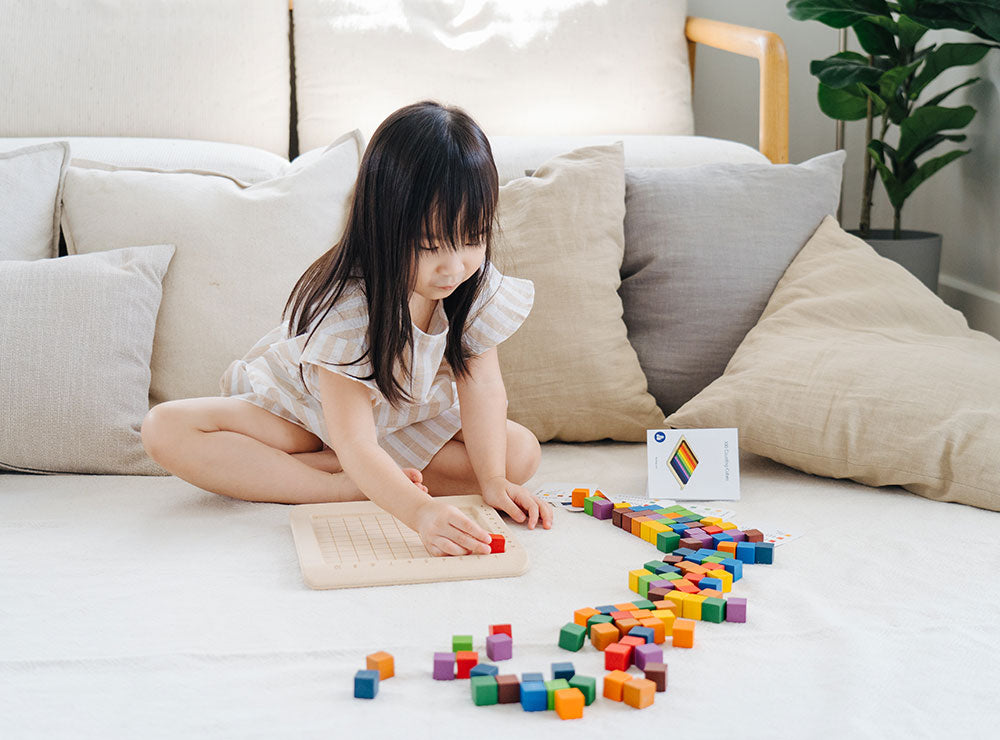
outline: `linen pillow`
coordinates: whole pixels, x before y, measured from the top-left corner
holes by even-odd
[[[629,337],[648,380],[650,392],[669,414],[719,376],[747,331],[755,324],[781,275],[824,217],[837,211],[845,152],[839,151],[796,165],[748,164],[714,164],[679,168],[626,170],[625,256],[623,261],[621,294]]]
[[[646,380],[627,335],[617,290],[624,245],[624,156],[622,143],[588,147],[555,157],[536,169],[533,176],[515,179],[500,189],[498,238],[496,262],[501,271],[535,283],[535,304],[521,328],[500,346],[498,351],[509,400],[508,416],[529,428],[540,440],[589,441],[607,438],[626,441],[644,441],[646,428],[661,426],[664,416],[646,390]]]
[[[69,254],[89,253],[136,243],[161,242],[174,244],[177,250],[171,269],[164,282],[164,294],[152,356],[150,397],[153,403],[188,397],[217,395],[219,378],[233,360],[243,356],[254,343],[281,321],[281,312],[294,283],[307,267],[339,239],[344,227],[363,147],[359,133],[353,132],[338,139],[318,158],[281,176],[251,185],[214,173],[119,168],[91,163],[70,167],[65,188],[63,225]]]
[[[32,260],[55,257],[58,251],[60,204],[65,175],[70,154],[67,142],[59,141],[30,146],[0,153],[0,229],[0,260]]]
[[[950,308],[901,266],[877,255],[866,243],[844,232],[829,216],[785,272],[757,325],[748,334],[719,378],[666,420],[673,427],[739,427],[740,447],[813,474],[852,479],[874,486],[898,485],[926,497],[1000,511],[1000,386],[1000,341],[969,328],[962,314]]]
[[[0,468],[22,471],[129,474],[163,474],[163,470],[144,454],[139,431],[148,406],[149,363],[163,278],[175,249],[170,244],[119,249],[88,255],[32,261],[1,261],[0,266],[0,383]]]

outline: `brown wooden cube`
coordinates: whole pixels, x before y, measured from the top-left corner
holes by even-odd
[[[652,662],[646,664],[644,670],[645,678],[652,681],[656,686],[656,692],[665,692],[667,685],[667,667],[666,663]]]
[[[498,685],[498,703],[518,703],[520,700],[520,685],[516,675],[503,675],[495,677]]]

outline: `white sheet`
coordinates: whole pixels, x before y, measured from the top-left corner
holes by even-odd
[[[602,655],[589,646],[574,654],[556,648],[559,629],[579,607],[631,600],[626,573],[657,554],[650,545],[582,514],[560,511],[551,532],[514,529],[533,562],[520,578],[312,592],[301,581],[285,506],[244,503],[207,494],[174,478],[0,475],[0,738],[72,737],[514,737],[528,733],[628,737],[655,727],[692,737],[874,737],[993,736],[1000,714],[995,690],[1000,681],[999,513],[921,499],[911,494],[807,476],[760,458],[742,456],[743,499],[729,506],[740,524],[771,523],[801,530],[804,536],[777,549],[774,566],[751,566],[733,591],[750,599],[747,624],[697,624],[694,650],[666,648],[670,687],[642,712],[601,698],[576,722],[560,722],[553,713],[524,713],[518,705],[475,707],[466,681],[436,682],[430,678],[433,652],[450,649],[451,635],[471,632],[482,655],[489,623],[513,623],[514,659],[501,663],[501,673],[539,671],[550,677],[552,662],[569,660],[584,675],[604,676]],[[626,444],[546,445],[536,480],[607,480],[609,486],[642,488],[644,447]],[[397,676],[384,682],[374,702],[352,699],[352,679],[369,652],[394,653]]]

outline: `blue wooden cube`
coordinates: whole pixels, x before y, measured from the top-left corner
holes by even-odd
[[[377,696],[380,678],[379,670],[360,670],[355,674],[354,683],[354,697],[372,699]]]
[[[535,711],[546,711],[548,708],[548,693],[545,684],[540,681],[522,681],[520,689],[520,700],[524,711],[532,712]]]
[[[773,564],[773,558],[774,544],[766,542],[758,542],[756,543],[752,543],[755,547],[755,563],[768,564]]]
[[[644,639],[647,644],[650,644],[654,642],[655,633],[652,628],[642,626],[638,626],[631,629],[628,634],[634,636]]]
[[[470,669],[470,678],[476,676],[494,676],[498,675],[498,667],[494,665],[486,663],[479,663]]]
[[[544,678],[543,673],[539,672],[526,672],[522,674],[522,683],[526,683],[535,682],[544,683]]]
[[[571,679],[575,674],[575,668],[571,662],[557,662],[552,664],[553,679]]]
[[[725,570],[732,574],[734,583],[742,578],[743,574],[743,562],[734,558],[725,558],[720,564]]]

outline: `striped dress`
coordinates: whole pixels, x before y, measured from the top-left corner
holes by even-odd
[[[369,360],[340,367],[328,363],[349,362],[361,357],[367,347],[368,310],[360,283],[349,286],[304,348],[306,335],[287,336],[287,322],[277,326],[260,340],[243,359],[232,362],[220,380],[221,395],[242,398],[304,428],[318,436],[327,446],[331,446],[321,404],[318,383],[320,366],[359,381],[369,390],[379,443],[399,466],[424,469],[434,455],[462,428],[454,374],[444,357],[449,321],[439,300],[426,333],[413,325],[413,373],[409,383],[401,383],[413,400],[393,409],[373,381],[359,378],[372,373]],[[476,356],[501,343],[520,327],[532,307],[535,289],[531,281],[502,275],[492,264],[486,264],[486,284],[469,313],[470,321],[465,336],[467,345]],[[305,384],[298,376],[301,362]]]

